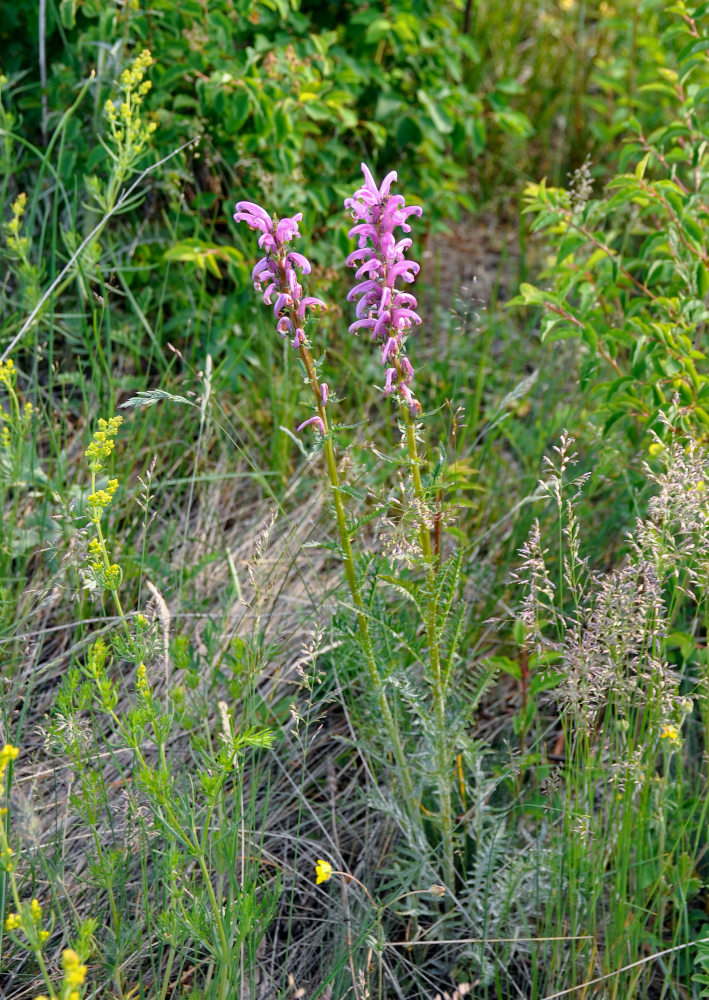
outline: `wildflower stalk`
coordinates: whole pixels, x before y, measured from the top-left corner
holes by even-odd
[[[311,352],[305,344],[300,344],[299,353],[308,374],[315,399],[318,416],[322,423],[323,430],[322,441],[328,480],[333,501],[346,578],[354,606],[359,631],[368,671],[392,748],[405,788],[407,799],[411,800],[415,792],[406,761],[406,757],[398,726],[395,721],[377,665],[366,611],[355,569],[350,536],[342,497],[336,458],[322,393]]]
[[[405,256],[412,242],[410,238],[398,239],[394,231],[411,232],[406,219],[423,214],[419,206],[406,206],[403,196],[390,194],[391,185],[398,178],[395,170],[388,173],[381,185],[377,185],[368,167],[362,164],[365,183],[345,203],[356,222],[348,235],[358,238],[358,247],[347,257],[347,265],[357,268],[356,277],[359,282],[348,294],[348,300],[357,299],[356,319],[349,329],[353,333],[368,329],[374,341],[382,345],[382,364],[386,364],[384,394],[397,396],[405,430],[409,469],[417,510],[419,540],[426,573],[426,600],[425,623],[430,664],[429,680],[434,707],[435,770],[438,788],[441,831],[443,841],[445,877],[450,887],[454,887],[453,825],[447,724],[446,720],[447,682],[441,666],[436,567],[427,515],[427,500],[422,480],[416,437],[416,419],[423,409],[410,388],[415,372],[405,353],[406,339],[412,327],[421,323],[416,299],[411,293],[397,288],[397,281],[413,283],[420,266]]]
[[[101,521],[105,510],[110,506],[118,486],[117,479],[109,480],[106,489],[97,489],[97,475],[103,471],[114,446],[115,438],[123,418],[119,416],[106,421],[103,417],[99,421],[99,429],[95,434],[85,454],[91,474],[91,491],[87,499],[88,519],[93,526],[96,534],[89,544],[89,554],[92,559],[90,567],[91,584],[101,592],[107,591],[111,594],[127,638],[127,649],[134,650],[134,643],[118,591],[122,578],[122,572],[120,566],[111,563],[108,552],[108,548]]]
[[[234,218],[238,222],[244,221],[253,229],[260,230],[259,246],[267,250],[267,255],[256,264],[252,274],[255,289],[263,292],[264,302],[269,306],[275,294],[274,314],[277,318],[277,330],[283,336],[293,336],[292,344],[298,351],[313,392],[316,414],[299,426],[298,431],[311,423],[317,427],[321,435],[328,481],[332,496],[346,579],[353,603],[368,673],[395,761],[403,783],[408,805],[413,805],[414,789],[399,728],[393,714],[378,667],[370,631],[367,612],[357,577],[337,467],[336,456],[327,415],[328,388],[325,382],[321,384],[304,329],[307,309],[326,309],[325,304],[314,297],[304,296],[294,268],[305,274],[310,273],[310,264],[304,256],[289,249],[288,245],[294,237],[299,236],[298,223],[303,216],[299,213],[291,218],[272,219],[262,207],[250,202],[238,202]]]

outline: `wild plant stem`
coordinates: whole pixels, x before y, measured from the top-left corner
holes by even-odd
[[[108,576],[110,573],[111,564],[108,554],[106,542],[102,530],[100,516],[91,519],[96,531],[97,537],[101,550],[104,568]],[[128,644],[128,649],[133,650],[133,641],[128,624],[127,618],[124,612],[116,587],[108,587],[111,593],[124,629],[126,633]],[[91,493],[96,493],[96,472],[92,470],[91,475]]]
[[[421,463],[417,447],[415,422],[406,404],[402,400],[401,409],[405,425],[409,465],[415,497],[419,505],[419,535],[421,548],[426,565],[427,587],[426,610],[426,630],[431,672],[429,680],[432,689],[435,722],[434,731],[437,778],[441,828],[444,852],[444,869],[446,884],[452,892],[455,886],[455,873],[453,843],[453,815],[450,782],[447,725],[447,683],[442,670],[437,622],[438,610],[435,558],[431,543],[430,529],[426,517],[426,499],[421,476]],[[403,372],[399,372],[399,377],[403,379]]]
[[[413,801],[414,789],[399,728],[394,718],[376,661],[365,607],[355,570],[351,542],[342,498],[335,453],[322,394],[313,359],[308,347],[301,343],[299,352],[309,378],[314,396],[318,415],[324,428],[323,447],[328,479],[332,496],[347,582],[355,609],[357,622],[369,675],[401,778],[409,801]]]

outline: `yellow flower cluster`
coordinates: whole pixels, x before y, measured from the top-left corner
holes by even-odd
[[[20,927],[21,921],[20,915],[15,912],[11,912],[7,917],[4,924],[6,931],[11,932],[15,930]]]
[[[145,49],[139,54],[130,67],[124,70],[120,77],[121,97],[117,107],[115,101],[108,99],[103,107],[112,137],[119,145],[123,146],[126,156],[131,158],[140,154],[157,126],[156,121],[144,121],[140,114],[141,105],[152,86],[151,80],[144,80],[145,71],[154,63],[149,49]]]
[[[4,362],[0,362],[0,383],[4,384],[9,389],[14,387],[16,380],[16,370],[12,359],[9,359]]]
[[[0,449],[11,450],[13,443],[13,437],[17,443],[25,437],[33,419],[34,409],[30,402],[25,402],[21,409],[16,389],[17,371],[12,358],[4,362],[0,361],[0,386],[4,386],[10,398],[10,405],[7,412],[0,406]]]
[[[151,698],[151,691],[149,683],[147,679],[147,673],[145,664],[141,663],[137,669],[136,676],[136,688],[139,695],[141,697],[147,701]]]
[[[678,729],[673,725],[669,724],[665,724],[661,732],[660,737],[661,739],[666,740],[671,744],[677,746],[681,745],[680,735]]]
[[[122,422],[122,416],[114,416],[107,421],[103,418],[99,419],[99,430],[95,432],[92,441],[84,454],[88,460],[90,470],[94,473],[100,472],[113,449],[117,432]]]
[[[0,798],[4,797],[5,793],[4,774],[10,762],[14,761],[17,757],[19,753],[19,749],[9,744],[5,744],[0,751]],[[4,807],[0,807],[0,816],[4,815],[8,810]]]
[[[72,949],[65,949],[62,954],[62,966],[64,973],[64,987],[69,990],[67,1000],[79,1000],[80,995],[77,987],[82,986],[86,978],[87,968],[85,964],[82,964],[78,954]]]
[[[111,503],[119,484],[117,479],[113,479],[109,481],[105,490],[98,490],[87,497],[87,503],[89,507],[94,508],[94,518],[98,513],[99,517],[101,510],[109,506]]]
[[[16,759],[19,754],[19,749],[10,744],[5,744],[0,751],[0,800],[4,799],[6,791],[4,775],[9,764]],[[12,858],[14,853],[7,840],[4,822],[0,821],[0,865],[9,873],[13,871],[14,865]],[[0,809],[0,817],[7,813],[7,808],[3,805]]]
[[[23,257],[29,246],[29,240],[19,236],[28,196],[24,193],[20,193],[12,204],[12,219],[5,225],[6,233],[7,248]]]
[[[91,559],[90,567],[94,574],[96,582],[102,589],[117,590],[122,580],[122,570],[118,564],[107,565],[107,556],[104,560],[104,550],[99,540],[95,537],[90,540],[88,548]],[[100,520],[100,509],[98,517]]]

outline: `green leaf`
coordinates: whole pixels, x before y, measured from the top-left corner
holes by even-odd
[[[431,119],[436,130],[443,134],[449,134],[453,129],[453,123],[450,117],[443,107],[429,96],[425,90],[419,89],[417,93],[418,100],[424,107]]]
[[[365,34],[365,41],[369,43],[376,43],[383,38],[391,37],[393,30],[393,26],[392,22],[385,18],[380,17],[371,22],[367,28]]]

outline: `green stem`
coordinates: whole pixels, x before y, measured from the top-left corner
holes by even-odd
[[[218,1000],[226,1000],[228,984],[228,969],[229,947],[219,905],[212,885],[210,875],[203,854],[199,853],[197,857],[198,862],[214,913],[222,954],[222,960],[220,964]]]
[[[434,730],[437,780],[439,796],[440,817],[444,851],[444,869],[447,885],[453,892],[455,885],[455,873],[453,843],[453,816],[449,768],[449,752],[447,734],[447,682],[442,669],[437,621],[438,616],[435,561],[431,543],[430,529],[426,515],[426,498],[421,476],[421,460],[418,454],[415,421],[403,399],[400,406],[405,426],[409,465],[415,496],[419,506],[419,539],[426,566],[427,590],[425,622],[431,671],[429,680],[432,690],[435,720]],[[403,375],[397,358],[396,366],[399,378],[403,381]]]
[[[91,519],[95,527],[99,544],[101,549],[104,566],[104,570],[109,573],[111,564],[108,555],[106,543],[102,530],[100,516]],[[128,649],[132,650],[134,646],[133,641],[127,621],[118,593],[117,588],[109,587],[126,634],[128,643]],[[96,473],[93,469],[91,475],[91,490],[92,494],[96,492]]]
[[[345,574],[354,606],[369,676],[392,748],[395,760],[402,778],[408,801],[413,802],[414,789],[404,748],[398,726],[394,718],[377,665],[365,607],[355,570],[350,537],[341,492],[334,448],[329,428],[326,411],[312,356],[308,347],[301,343],[299,352],[309,378],[314,396],[318,415],[323,425],[323,444],[327,473],[335,510],[335,514],[344,561]]]

